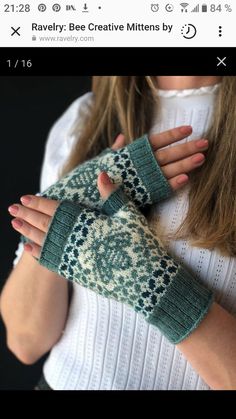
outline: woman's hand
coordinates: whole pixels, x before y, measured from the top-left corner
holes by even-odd
[[[24,244],[24,249],[29,252],[36,258],[40,258],[41,249],[47,233],[53,216],[60,202],[60,201],[50,199],[33,195],[27,195],[20,198],[22,205],[18,204],[11,205],[8,209],[11,215],[16,216],[11,222],[14,229],[29,239],[32,243],[28,243]],[[98,178],[98,188],[104,200],[111,192],[118,187],[115,185],[105,184],[107,175],[102,172]]]
[[[192,141],[185,144],[181,144],[162,150],[159,149],[182,139],[191,134],[193,128],[185,126],[150,136],[150,142],[153,148],[154,153],[159,164],[171,187],[176,190],[188,182],[188,178],[187,173],[204,163],[204,155],[197,150],[206,150],[209,145],[201,140]],[[33,256],[38,258],[51,220],[60,201],[58,201],[32,195],[27,196],[30,200],[26,201],[26,197],[22,197],[21,201],[23,205],[15,204],[9,207],[10,214],[17,217],[12,221],[12,225],[15,229],[33,242],[35,244],[24,244],[25,250],[30,251]],[[113,145],[112,149],[117,150],[124,146],[124,136],[120,134]]]
[[[49,228],[53,216],[60,202],[59,201],[33,195],[25,195],[19,199],[23,205],[17,204],[11,205],[8,210],[12,216],[17,216],[11,222],[13,228],[30,240],[33,243],[24,243],[24,249],[29,252],[30,252],[33,257],[40,258],[41,249]],[[102,198],[106,198],[112,191],[116,189],[117,185],[107,185],[101,181],[105,178],[106,181],[106,175],[102,172],[98,178],[98,188],[101,194]]]
[[[29,243],[24,244],[24,249],[32,254],[33,257],[39,258],[40,256],[42,245],[46,236],[52,218],[57,208],[60,203],[60,201],[48,199],[47,198],[31,195],[27,195],[20,198],[22,205],[18,204],[11,205],[8,209],[11,215],[16,216],[11,222],[14,229],[32,241],[33,243],[29,244]]]
[[[188,173],[195,169],[204,163],[205,157],[202,152],[208,149],[208,141],[205,139],[200,139],[188,142],[189,143],[180,144],[161,150],[159,149],[188,137],[192,132],[192,126],[182,126],[164,132],[159,134],[153,134],[148,137],[159,165],[173,190],[176,190],[180,188],[188,182],[188,177],[186,173]],[[117,150],[125,145],[125,143],[123,134],[119,134],[112,149]]]
[[[24,209],[29,220],[34,219],[38,229],[37,235],[34,229],[22,229],[23,233],[32,240],[38,240],[38,247],[43,246],[41,253],[36,255],[39,259],[39,264],[71,281],[86,287],[106,298],[110,298],[128,305],[145,317],[146,321],[156,327],[173,343],[178,343],[185,339],[203,319],[213,302],[213,293],[204,287],[181,265],[170,256],[162,246],[158,236],[153,235],[144,216],[118,184],[114,184],[106,172],[100,172],[96,183],[103,203],[101,212],[70,202],[61,202],[52,219],[50,214],[54,213],[58,202],[45,200],[41,197],[35,197],[27,204],[39,210],[45,206],[42,214],[37,214],[35,210]],[[48,228],[48,219],[51,223],[45,240],[45,232]]]

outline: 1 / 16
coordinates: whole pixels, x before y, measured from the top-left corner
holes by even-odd
[[[7,62],[9,68],[31,68],[32,66],[33,65],[31,60],[29,58],[28,60],[22,59],[17,59],[13,60],[9,59],[5,62]]]

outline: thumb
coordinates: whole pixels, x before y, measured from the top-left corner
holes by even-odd
[[[106,172],[101,172],[98,177],[98,182],[97,180],[98,189],[103,200],[103,203],[101,208],[101,212],[109,216],[113,215],[122,208],[125,204],[129,202],[129,199],[124,192],[121,185],[113,184]]]
[[[101,172],[98,176],[97,183],[98,189],[103,200],[107,199],[111,194],[111,193],[118,189],[119,185],[115,184],[114,185],[106,172]]]
[[[114,144],[113,142],[113,146],[110,148],[115,151],[116,151],[125,146],[125,138],[123,134],[119,134],[116,138]]]

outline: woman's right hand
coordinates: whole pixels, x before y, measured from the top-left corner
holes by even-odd
[[[187,175],[190,172],[203,164],[205,160],[205,156],[202,152],[208,149],[208,141],[205,139],[194,140],[183,144],[180,144],[160,150],[162,148],[188,137],[192,132],[192,126],[182,126],[157,134],[153,134],[148,137],[159,165],[173,190],[176,190],[187,184],[189,179]],[[112,147],[113,150],[117,150],[121,148],[125,145],[125,136],[119,133]]]

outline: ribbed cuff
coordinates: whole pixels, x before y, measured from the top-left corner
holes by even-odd
[[[129,202],[128,198],[127,197],[123,191],[121,186],[115,191],[113,192],[103,204],[101,210],[103,212],[108,215],[112,215],[117,212],[120,208],[124,206],[125,203]]]
[[[154,313],[147,318],[148,322],[156,326],[172,343],[177,344],[190,335],[193,330],[198,327],[198,326],[209,310],[213,302],[214,298],[213,293],[202,285],[189,273],[181,266],[175,279],[168,287],[165,293],[161,299],[159,305],[155,308]]]
[[[147,135],[145,135],[139,139],[128,145],[128,149],[134,166],[136,169],[146,188],[149,192],[153,203],[159,202],[160,200],[165,199],[170,196],[173,192],[167,180],[163,174],[160,168],[154,155]]]
[[[52,220],[42,248],[41,255],[40,253],[39,263],[47,268],[52,271],[57,272],[66,243],[69,235],[75,223],[78,216],[82,209],[79,205],[71,202],[63,201],[57,208]]]

